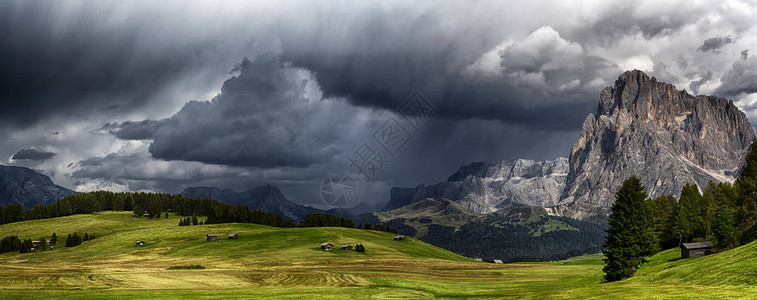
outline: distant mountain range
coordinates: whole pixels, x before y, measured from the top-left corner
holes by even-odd
[[[5,205],[13,203],[20,204],[26,209],[30,209],[36,204],[50,204],[65,196],[75,194],[76,192],[54,184],[50,178],[31,169],[23,167],[9,166],[0,165],[0,204]]]
[[[635,70],[623,73],[612,87],[605,88],[601,93],[597,111],[587,117],[582,126],[582,132],[570,152],[570,158],[559,158],[550,161],[516,160],[496,162],[477,162],[462,167],[445,182],[429,186],[420,185],[413,188],[392,187],[391,196],[385,210],[395,209],[428,198],[448,198],[476,213],[495,212],[513,203],[538,206],[546,209],[550,214],[580,218],[606,214],[614,201],[614,193],[623,180],[637,174],[652,197],[668,194],[677,196],[685,183],[694,183],[703,188],[709,181],[721,182],[734,180],[755,137],[754,130],[746,116],[729,100],[713,96],[693,96],[640,71]]]
[[[445,198],[454,200],[467,209],[477,213],[485,213],[494,212],[505,206],[515,203],[544,207],[552,206],[558,203],[560,194],[564,187],[568,169],[568,161],[565,157],[550,161],[538,161],[522,159],[497,162],[477,162],[461,167],[444,182],[429,186],[421,185],[411,188],[392,188],[389,201],[383,209],[387,210],[394,209],[428,198]]]
[[[362,202],[355,207],[347,208],[336,208],[328,210],[323,210],[299,204],[292,202],[286,198],[278,187],[271,185],[263,185],[239,192],[228,189],[223,190],[216,187],[190,187],[181,192],[180,194],[187,197],[213,199],[227,204],[236,205],[244,205],[252,209],[258,209],[276,214],[281,214],[283,217],[291,219],[296,222],[303,220],[308,213],[327,213],[336,215],[349,217],[378,210],[380,207],[372,206]]]

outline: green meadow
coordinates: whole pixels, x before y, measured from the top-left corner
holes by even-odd
[[[416,240],[394,241],[390,233],[342,228],[279,228],[248,224],[221,224],[178,227],[179,216],[156,220],[132,217],[130,212],[104,212],[91,215],[78,215],[0,225],[0,236],[14,235],[35,239],[56,233],[62,246],[67,235],[74,232],[95,234],[97,238],[77,246],[27,254],[7,253],[0,255],[0,298],[124,298],[147,297],[174,298],[257,298],[293,299],[312,298],[322,299],[475,298],[551,298],[574,299],[640,298],[657,299],[671,298],[688,299],[757,298],[757,244],[753,243],[733,250],[709,256],[682,260],[677,249],[666,250],[656,255],[630,279],[612,283],[601,283],[603,264],[599,255],[592,255],[555,262],[535,263],[495,264],[478,262]],[[365,244],[366,253],[339,249],[341,245]],[[335,245],[334,251],[323,251],[319,245],[329,241]],[[219,234],[219,241],[205,241],[205,234]],[[239,233],[239,240],[226,239],[228,233]],[[145,240],[146,246],[135,246],[137,240]]]

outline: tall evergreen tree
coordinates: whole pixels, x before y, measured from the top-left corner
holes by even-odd
[[[727,249],[735,246],[737,242],[736,231],[732,209],[725,205],[719,208],[715,213],[712,226],[713,236],[717,247],[721,249]]]
[[[655,225],[655,230],[662,248],[678,247],[679,239],[678,234],[673,229],[673,225],[675,221],[675,212],[677,208],[677,199],[670,195],[663,195],[654,199],[648,199],[647,202],[653,217]]]
[[[5,208],[5,222],[8,223],[23,221],[24,219],[24,212],[23,208],[20,204],[14,203],[10,203],[12,204],[8,204]]]
[[[679,235],[681,242],[687,242],[691,241],[693,237],[700,236],[704,236],[702,212],[702,198],[696,185],[688,183],[682,189],[678,204],[678,208],[676,212],[675,223],[676,229]]]
[[[612,207],[608,223],[607,236],[604,244],[605,266],[603,270],[605,274],[604,279],[608,282],[615,281],[633,276],[637,268],[646,261],[645,257],[653,254],[658,251],[657,238],[655,234],[653,219],[649,207],[645,203],[647,195],[638,177],[632,176],[625,180],[622,186],[616,193],[616,199]]]
[[[54,232],[51,237],[50,242],[51,240],[51,245],[55,245],[57,244],[57,240],[58,238],[56,233]]]

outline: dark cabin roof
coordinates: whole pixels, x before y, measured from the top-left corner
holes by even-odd
[[[712,242],[708,241],[704,241],[706,242],[687,243],[683,243],[681,247],[681,248],[689,250],[697,249],[712,248],[713,246]]]

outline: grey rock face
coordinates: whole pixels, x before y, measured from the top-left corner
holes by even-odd
[[[550,161],[538,161],[522,159],[497,162],[477,162],[462,167],[455,173],[449,177],[448,181],[429,186],[421,185],[414,188],[392,188],[391,197],[384,210],[394,209],[429,198],[445,198],[453,200],[473,212],[478,213],[487,213],[496,211],[500,208],[513,203],[517,203],[544,207],[557,205],[561,191],[564,189],[568,168],[568,161],[565,157]]]
[[[50,204],[65,196],[75,194],[73,191],[54,184],[48,176],[38,173],[28,168],[11,166],[4,166],[0,165],[0,204],[5,205],[13,203],[21,204],[26,209],[31,209],[36,204]]]
[[[752,127],[747,118],[731,101],[716,96],[693,96],[684,91],[678,91],[673,85],[659,82],[640,71],[627,71],[620,76],[613,87],[607,87],[601,92],[600,101],[596,114],[590,114],[583,123],[582,132],[571,151],[566,186],[557,205],[548,209],[551,213],[580,218],[607,211],[613,203],[615,191],[628,176],[638,175],[651,197],[667,194],[678,195],[684,184],[691,182],[703,188],[709,181],[720,182],[733,180],[755,136]]]

